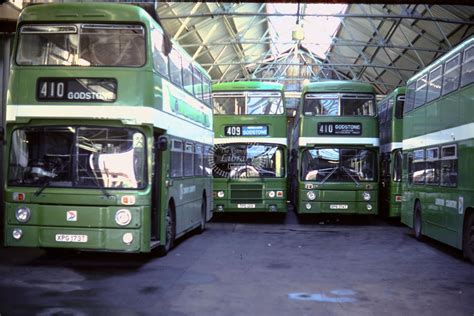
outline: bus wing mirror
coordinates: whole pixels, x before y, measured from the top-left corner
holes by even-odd
[[[168,149],[168,140],[166,136],[160,136],[157,140],[155,144],[156,148],[160,151],[164,151]]]

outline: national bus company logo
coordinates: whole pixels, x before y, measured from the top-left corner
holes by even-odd
[[[77,211],[75,210],[69,210],[68,212],[67,210],[66,219],[68,221],[77,221]]]

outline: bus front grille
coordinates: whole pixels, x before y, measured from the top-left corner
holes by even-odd
[[[231,185],[230,190],[231,203],[246,203],[257,204],[262,203],[262,185],[258,184],[249,184],[247,185]]]

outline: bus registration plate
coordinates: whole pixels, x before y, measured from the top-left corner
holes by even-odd
[[[55,236],[55,240],[58,242],[63,242],[82,243],[86,243],[88,240],[88,236],[86,235],[82,235],[62,234],[56,234]]]
[[[330,209],[348,209],[348,205],[344,204],[331,204],[330,207]]]
[[[254,204],[238,204],[237,207],[240,208],[254,208],[257,206]]]

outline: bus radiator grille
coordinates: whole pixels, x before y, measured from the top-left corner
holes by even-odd
[[[230,189],[232,190],[230,195],[231,199],[231,203],[246,203],[259,204],[263,202],[262,199],[263,185],[250,184],[248,185],[231,185]]]

